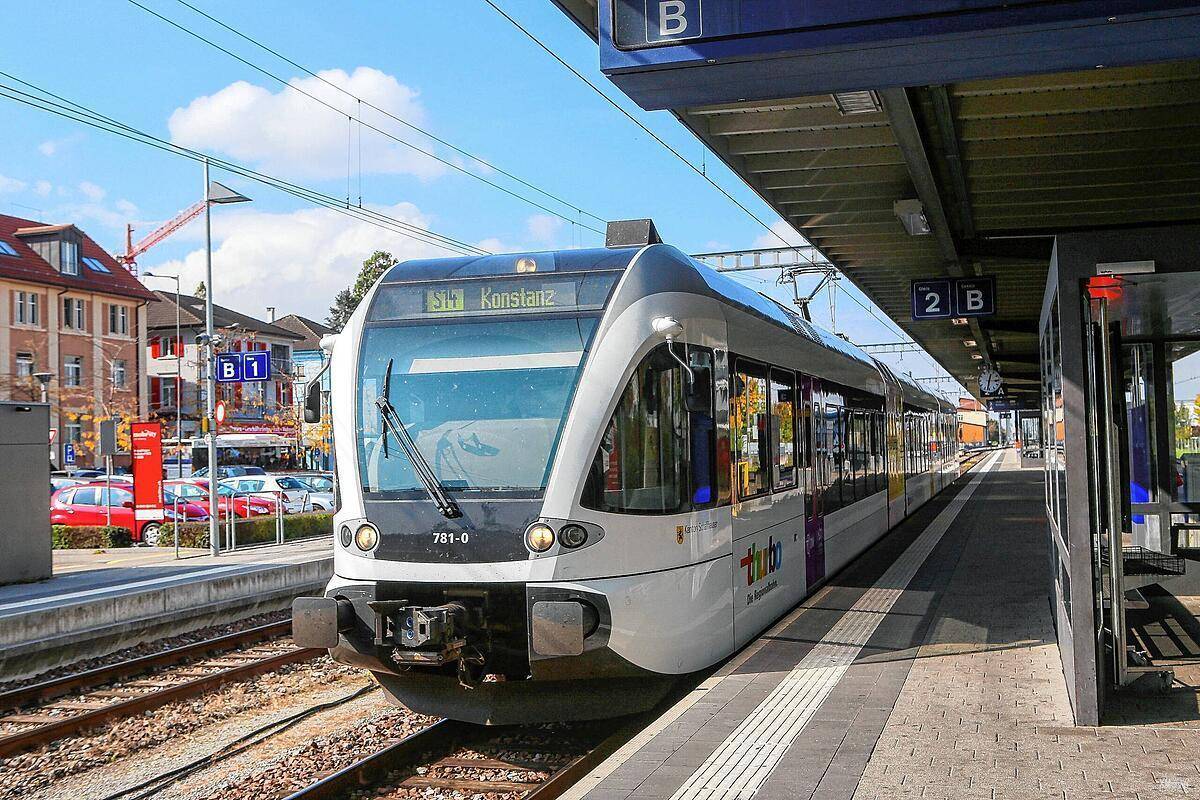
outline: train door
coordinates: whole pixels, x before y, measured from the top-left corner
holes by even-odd
[[[779,420],[773,412],[772,370],[759,363],[738,358],[733,362],[730,424],[734,467],[733,504],[732,508],[734,631],[736,645],[742,645],[778,618],[792,605],[797,593],[792,585],[797,581],[799,534],[793,535],[793,525],[799,525],[800,509],[795,509],[796,520],[789,520],[788,505],[800,503],[795,491],[785,490],[772,494],[773,480],[778,481],[779,455]]]
[[[902,521],[906,514],[905,460],[904,434],[902,412],[902,398],[899,386],[890,381],[885,389],[886,441],[887,500],[889,527],[893,527]]]
[[[804,472],[805,484],[805,529],[804,534],[805,594],[825,578],[824,524],[823,501],[824,495],[822,477],[825,463],[820,420],[823,420],[823,399],[819,380],[802,375],[800,380],[804,445],[808,456]]]

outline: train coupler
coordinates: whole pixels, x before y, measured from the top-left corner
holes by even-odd
[[[468,610],[462,603],[453,602],[431,607],[416,606],[402,601],[372,601],[367,604],[375,614],[374,645],[382,647],[394,647],[392,657],[398,665],[438,667],[455,662],[463,663],[463,654],[467,644],[466,633]]]

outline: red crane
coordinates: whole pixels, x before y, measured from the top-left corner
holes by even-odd
[[[206,201],[202,200],[187,208],[170,220],[139,241],[136,245],[132,243],[133,225],[127,225],[126,246],[126,253],[116,256],[116,260],[133,275],[137,275],[136,259],[141,255],[182,228],[204,211]]]

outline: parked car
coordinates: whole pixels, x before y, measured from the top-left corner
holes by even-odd
[[[294,473],[291,476],[310,486],[314,491],[323,492],[334,492],[334,479],[331,473]]]
[[[90,480],[96,478],[103,477],[105,474],[104,470],[100,469],[80,469],[71,473],[71,477],[80,480]]]
[[[238,495],[255,495],[261,497],[283,498],[285,512],[295,513],[318,510],[322,511],[334,509],[333,492],[319,492],[297,478],[289,475],[256,475],[224,479],[219,485],[229,487]]]
[[[219,465],[218,470],[218,476],[220,479],[250,475],[267,475],[266,471],[260,467],[248,465]],[[192,472],[191,478],[207,478],[209,474],[209,468],[206,466]]]
[[[234,490],[224,485],[218,485],[218,506],[222,517],[228,517],[231,506],[236,517],[245,518],[276,513],[277,505],[276,501],[267,497],[247,496],[234,496]],[[184,501],[200,506],[211,514],[209,502],[209,482],[205,479],[183,479],[164,482],[164,490],[173,493]]]
[[[50,518],[51,524],[83,526],[105,525],[109,519],[112,525],[126,528],[132,531],[134,542],[149,545],[157,544],[161,531],[161,523],[154,520],[136,520],[134,515],[133,486],[128,483],[114,483],[110,486],[94,483],[64,488],[56,492],[51,499]],[[209,519],[207,511],[198,505],[185,502],[179,505],[179,520],[184,521],[201,521]],[[166,522],[177,519],[173,508],[167,507],[164,512]]]
[[[84,482],[82,481],[67,477],[52,476],[50,479],[51,494],[61,489],[73,486],[81,485]]]

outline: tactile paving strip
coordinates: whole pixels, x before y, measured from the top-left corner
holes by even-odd
[[[826,635],[684,783],[670,800],[749,800],[764,783],[785,752],[860,653],[886,615],[974,493],[984,476],[1001,461],[994,454],[988,463],[853,606],[844,613]]]

